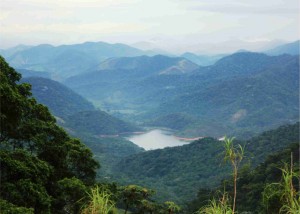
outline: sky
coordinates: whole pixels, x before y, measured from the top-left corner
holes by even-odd
[[[45,43],[54,45],[82,43],[88,41],[102,41],[112,43],[126,43],[144,49],[162,49],[175,52],[194,51],[202,52],[206,49],[219,49],[233,48],[260,48],[265,45],[270,45],[299,39],[299,0],[0,0],[0,48],[9,48],[20,44],[35,45]]]

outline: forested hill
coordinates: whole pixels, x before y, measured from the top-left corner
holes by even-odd
[[[39,77],[30,77],[21,79],[22,82],[31,84],[33,96],[37,99],[37,101],[47,106],[54,115],[59,117],[64,118],[80,111],[91,110],[95,110],[94,106],[84,98],[65,86],[60,83],[53,80],[48,79]]]
[[[72,136],[80,139],[91,149],[95,156],[95,158],[103,164],[99,172],[99,178],[107,177],[111,172],[111,165],[122,158],[129,155],[138,153],[143,151],[143,149],[129,141],[118,136],[120,133],[129,132],[142,131],[139,127],[114,117],[98,109],[95,109],[93,105],[81,96],[76,93],[62,84],[58,82],[49,79],[36,77],[32,77],[30,78],[24,78],[20,81],[30,83],[32,86],[32,91],[33,97],[48,107],[51,112],[56,116],[58,124],[67,130]]]
[[[96,135],[113,135],[125,132],[130,132],[139,131],[140,128],[116,118],[103,111],[95,109],[93,105],[84,98],[62,84],[56,81],[39,77],[32,77],[28,78],[24,78],[20,81],[30,83],[32,86],[32,94],[39,102],[47,106],[51,112],[62,120],[59,120],[60,124],[72,132],[81,132]]]
[[[230,165],[222,165],[223,151],[223,142],[212,138],[204,138],[204,139],[196,141],[187,145],[150,151],[145,152],[127,157],[115,166],[115,175],[125,178],[125,182],[138,184],[156,188],[160,199],[164,199],[168,198],[181,203],[195,197],[199,188],[212,188],[219,184],[220,181],[230,175]],[[245,164],[250,162],[253,167],[264,161],[267,156],[275,152],[283,149],[291,144],[299,142],[299,123],[292,125],[283,126],[274,130],[265,132],[258,136],[248,141],[237,141],[245,146],[246,156]]]
[[[173,122],[181,119],[183,114],[185,119],[181,124],[178,131],[188,136],[210,136],[219,137],[229,134],[245,138],[249,138],[263,131],[271,129],[287,123],[295,123],[299,117],[299,56],[286,55],[270,56],[261,53],[245,52],[239,52],[222,58],[213,65],[204,67],[199,66],[195,69],[188,69],[183,72],[170,72],[184,68],[190,68],[194,66],[182,66],[192,63],[182,63],[182,58],[173,58],[160,56],[148,57],[131,57],[110,59],[100,64],[97,71],[74,76],[64,80],[65,84],[94,103],[99,104],[106,110],[127,119],[157,126],[162,124],[166,127],[171,128],[175,127]]]
[[[238,53],[222,59],[213,66],[200,69],[191,77],[194,80],[188,82],[181,95],[173,96],[166,100],[151,113],[148,112],[148,119],[153,114],[157,118],[171,114],[181,112],[198,118],[198,123],[190,124],[186,130],[191,134],[197,133],[206,136],[220,136],[229,134],[247,137],[264,130],[267,130],[286,123],[292,123],[298,121],[299,117],[299,56],[294,56],[284,55],[276,57],[270,57],[263,54],[251,53]],[[164,96],[162,91],[158,96]]]
[[[46,107],[37,103],[35,99],[31,97],[30,85],[25,83],[19,84],[21,75],[8,65],[2,57],[0,57],[0,95],[1,109],[0,116],[1,120],[0,141],[0,149],[1,171],[0,177],[1,183],[0,206],[1,213],[24,213],[28,214],[37,213],[78,213],[85,202],[86,190],[95,183],[96,171],[99,165],[93,158],[92,152],[83,144],[79,140],[71,138],[65,131],[56,125],[55,118],[51,115]]]
[[[282,206],[286,205],[286,203],[275,189],[275,188],[271,191],[267,202],[264,191],[267,186],[271,187],[270,183],[276,183],[278,184],[283,181],[282,176],[282,169],[287,170],[285,167],[291,165],[291,156],[294,163],[293,167],[295,173],[294,175],[299,175],[299,142],[291,144],[277,152],[271,153],[265,160],[265,161],[253,169],[246,165],[240,170],[237,185],[237,209],[239,213],[281,213],[280,210]],[[232,179],[228,178],[227,181],[220,182],[219,187],[215,189],[208,189],[202,188],[199,190],[196,198],[187,204],[187,213],[194,213],[201,207],[205,206],[212,197],[220,197],[219,193],[224,191],[224,188],[232,197],[233,193]],[[299,191],[299,182],[295,176],[293,184],[294,188]],[[298,212],[290,212],[294,214]]]

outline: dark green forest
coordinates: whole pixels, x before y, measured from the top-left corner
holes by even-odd
[[[158,193],[157,197],[161,200],[171,199],[180,204],[184,203],[195,197],[199,188],[215,188],[224,179],[230,176],[230,165],[222,163],[223,142],[213,138],[204,138],[186,145],[161,149],[140,153],[123,158],[120,162],[115,165],[113,175],[127,183],[133,182],[142,185],[150,186],[152,188],[156,187]],[[277,129],[264,132],[262,134],[247,141],[235,141],[245,147],[245,157],[242,164],[249,165],[250,169],[257,167],[261,163],[270,155],[276,152],[283,150],[291,144],[299,142],[299,123],[292,125],[281,126]]]
[[[2,57],[0,58],[1,78],[1,134],[0,138],[1,142],[1,213],[55,213],[78,212],[83,201],[79,201],[84,195],[88,187],[94,184],[96,175],[96,170],[99,166],[98,162],[94,159],[91,150],[89,149],[77,139],[72,138],[60,127],[56,123],[55,119],[49,112],[48,108],[42,105],[37,103],[35,99],[31,97],[30,85],[26,83],[19,84],[21,75],[8,65]]]

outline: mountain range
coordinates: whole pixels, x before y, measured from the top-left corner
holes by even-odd
[[[1,49],[0,54],[16,69],[25,69],[33,71],[48,72],[51,74],[51,78],[57,80],[61,80],[74,75],[87,72],[95,69],[96,66],[104,60],[115,57],[130,57],[146,55],[147,56],[152,56],[156,54],[161,54],[174,57],[177,55],[158,50],[156,51],[144,49],[143,50],[127,45],[119,43],[115,44],[111,44],[103,42],[86,42],[81,44],[53,46],[48,44],[44,44],[33,46],[19,45],[15,47],[7,49]],[[199,65],[204,66],[211,65],[221,58],[232,53],[223,53],[212,55],[207,55],[196,53],[186,52],[177,56],[183,57]],[[295,55],[299,54],[299,41],[293,42],[279,46],[270,50],[264,50],[263,52],[269,55],[275,55],[288,54]]]
[[[51,73],[51,77],[54,79],[59,79],[81,73],[90,68],[94,67],[102,61],[108,58],[114,57],[135,56],[144,55],[147,53],[141,50],[122,44],[110,44],[102,42],[87,42],[82,44],[68,45],[54,46],[47,44],[43,44],[31,47],[23,46],[19,46],[19,48],[4,50],[0,52],[13,67],[17,69],[25,69],[37,71],[43,71]]]
[[[186,124],[179,131],[184,134],[196,136],[212,136],[219,137],[226,134],[231,134],[248,137],[260,131],[269,129],[279,125],[298,121],[299,99],[298,95],[299,87],[299,56],[284,55],[276,56],[269,56],[261,53],[245,52],[240,52],[222,58],[213,65],[209,66],[199,66],[182,58],[174,58],[163,56],[123,58],[110,59],[100,64],[97,71],[83,74],[66,79],[64,83],[82,95],[113,114],[144,123],[150,125],[158,126],[163,124],[170,129],[173,125],[172,120],[167,124],[170,113],[174,121],[175,115],[182,113],[194,120],[185,120]]]

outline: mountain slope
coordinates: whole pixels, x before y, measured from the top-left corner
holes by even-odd
[[[157,126],[164,124],[168,127],[172,128],[172,122],[164,119],[168,115],[182,113],[194,118],[194,121],[187,121],[180,131],[187,136],[212,136],[219,137],[225,134],[232,134],[240,136],[249,137],[256,133],[272,128],[285,123],[291,123],[298,120],[299,65],[299,57],[290,55],[270,56],[261,53],[241,52],[224,57],[211,66],[201,67],[179,75],[171,72],[167,75],[162,70],[166,71],[172,60],[177,65],[182,58],[152,57],[122,58],[109,60],[101,65],[103,69],[107,69],[77,76],[67,79],[65,83],[79,93],[103,108],[128,119],[143,122]]]
[[[151,57],[144,56],[138,57],[114,58],[105,61],[98,66],[98,69],[105,69],[92,72],[71,77],[65,80],[64,83],[80,94],[93,101],[103,109],[118,112],[130,112],[141,114],[140,110],[145,111],[155,105],[158,105],[160,101],[151,98],[161,92],[161,88],[168,88],[169,83],[182,78],[187,74],[193,72],[198,66],[191,62],[183,58],[173,58],[159,55]]]
[[[49,79],[51,78],[51,74],[47,72],[43,72],[35,71],[24,69],[17,69],[17,70],[22,76],[22,78],[35,77],[40,77]]]
[[[96,159],[100,161],[100,163],[104,165],[100,170],[98,177],[102,179],[111,174],[111,170],[112,164],[129,155],[138,153],[144,151],[144,150],[131,142],[116,135],[125,132],[139,131],[140,129],[133,125],[118,119],[102,111],[94,109],[94,106],[82,97],[60,83],[49,79],[33,77],[22,79],[22,82],[31,83],[33,96],[41,103],[45,104],[54,115],[61,118],[57,118],[57,123],[61,126],[73,136],[82,140],[92,151],[95,155]]]
[[[118,135],[122,133],[140,131],[141,129],[133,125],[116,118],[100,110],[94,111],[84,111],[78,112],[69,116],[65,120],[65,124],[64,124],[67,128],[77,132],[88,133],[94,135]]]
[[[46,44],[39,45],[15,52],[14,54],[7,57],[6,58],[12,66],[19,69],[20,68],[31,70],[49,72],[56,75],[56,79],[63,78],[84,72],[86,70],[95,66],[100,62],[110,57],[133,56],[145,55],[146,53],[138,49],[122,44],[110,44],[102,42],[87,42],[82,44],[54,46]]]
[[[261,67],[252,64],[252,70],[246,65],[249,61],[242,61],[239,66],[236,60],[232,63],[226,59],[209,68],[211,72],[196,74],[189,85],[190,89],[186,94],[182,93],[181,95],[165,101],[152,114],[160,117],[172,113],[182,112],[194,116],[198,118],[198,124],[195,124],[195,131],[190,130],[190,134],[196,131],[201,136],[213,135],[217,137],[226,134],[245,135],[275,127],[281,124],[298,121],[299,115],[299,58],[286,55],[279,57],[271,58],[264,55],[258,55],[258,62],[263,60]],[[224,127],[224,131],[216,135],[215,130],[216,120],[219,126]],[[211,131],[203,133],[201,127],[205,127]],[[248,68],[243,69],[243,65]],[[265,57],[267,60],[260,59]],[[223,65],[221,70],[220,64]],[[271,63],[274,59],[275,63]],[[225,66],[228,62],[229,66]]]
[[[299,40],[291,43],[290,43],[279,46],[265,52],[266,54],[271,55],[279,55],[286,54],[295,55],[299,55],[299,53],[300,41]]]
[[[70,89],[60,83],[49,79],[37,77],[31,77],[27,78],[23,78],[21,82],[26,82],[32,84],[32,92],[34,97],[41,103],[47,106],[54,115],[59,117],[64,118],[77,112],[87,110],[93,110],[95,109],[93,105],[82,97]]]
[[[212,65],[217,61],[225,56],[224,54],[208,56],[209,55],[197,55],[193,53],[187,52],[179,56],[182,57],[183,57],[197,64],[198,65],[203,66],[207,66]]]
[[[136,71],[137,69],[144,76],[149,73],[152,74],[156,73],[163,74],[168,74],[171,69],[176,69],[182,73],[186,73],[190,72],[194,70],[199,67],[197,65],[183,58],[179,58],[169,57],[161,55],[157,55],[152,57],[147,56],[133,57],[129,57],[115,58],[109,59],[103,62],[98,66],[97,70],[128,70],[128,71],[132,70]]]
[[[224,178],[230,176],[231,169],[229,164],[225,165],[221,164],[223,157],[223,142],[210,138],[206,138],[193,142],[187,145],[176,147],[162,149],[149,151],[127,157],[115,166],[115,174],[122,178],[128,183],[135,183],[148,186],[156,189],[161,200],[169,199],[177,201],[181,203],[195,197],[198,189],[203,188],[211,188],[216,186]],[[253,168],[263,161],[267,156],[275,152],[280,150],[293,143],[298,142],[299,138],[299,123],[296,124],[284,126],[274,130],[266,132],[246,142],[237,142],[245,145],[246,159],[244,163],[251,160]]]

